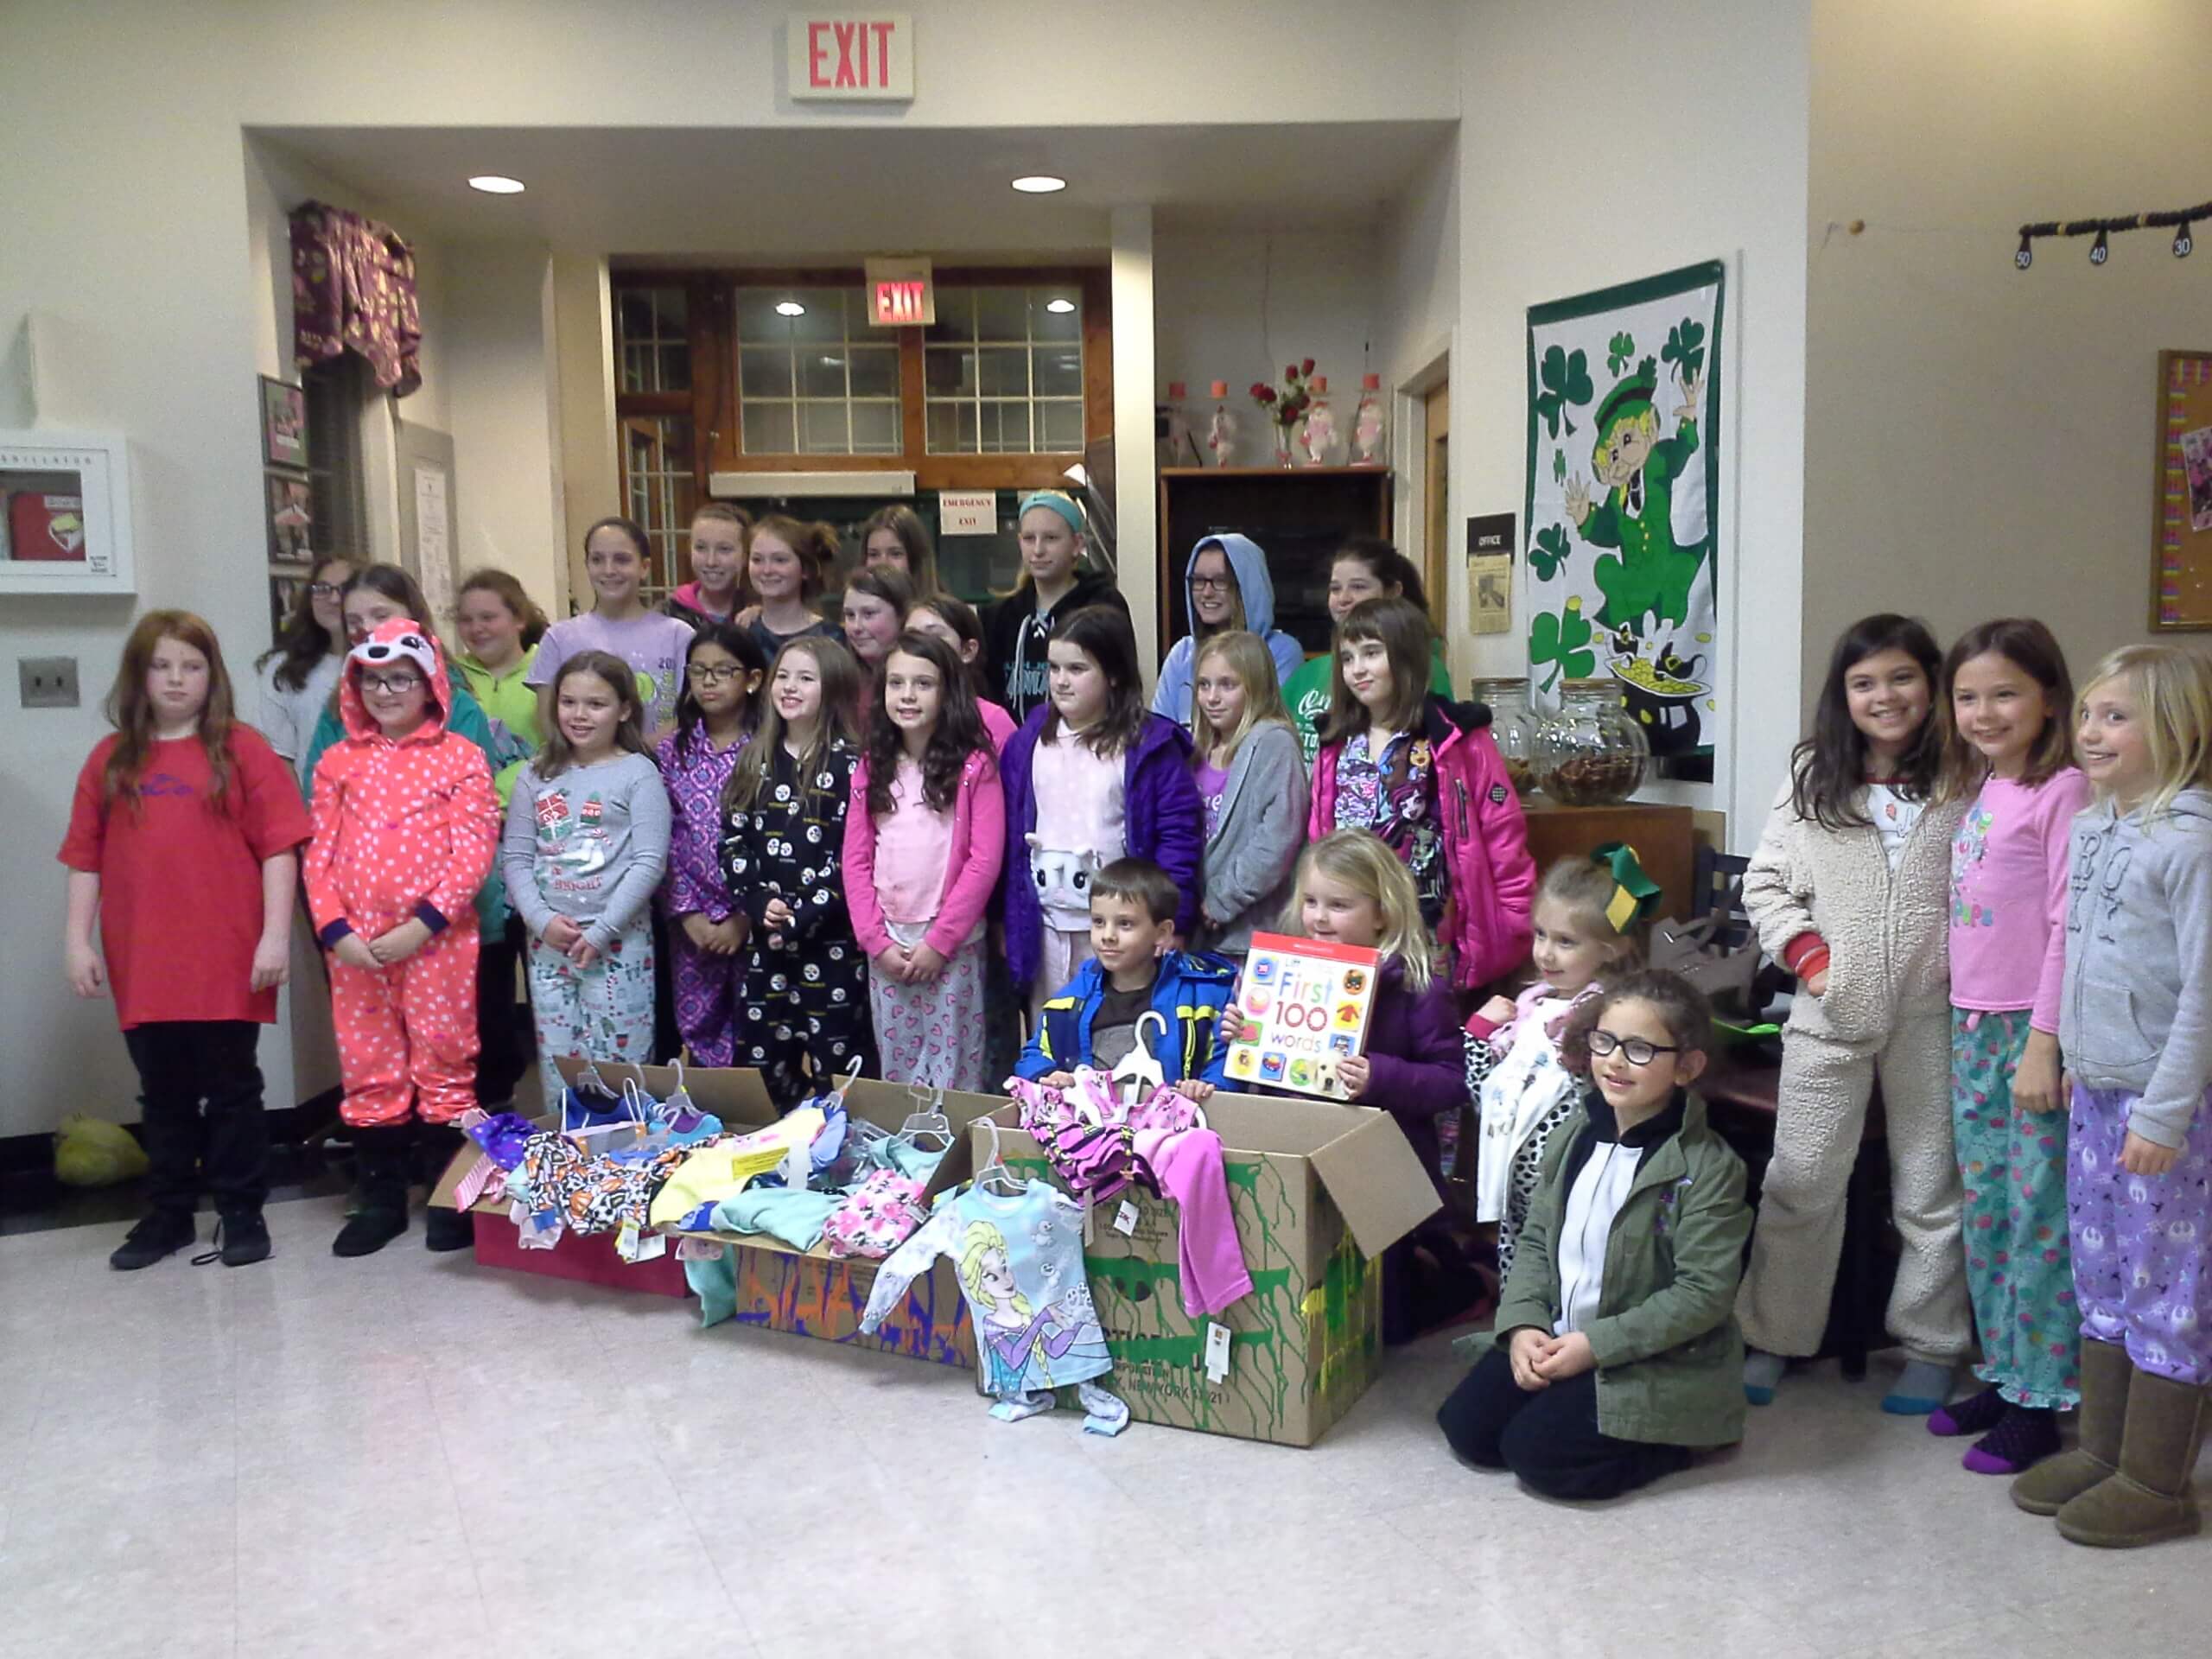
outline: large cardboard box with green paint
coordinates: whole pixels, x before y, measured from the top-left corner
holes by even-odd
[[[1211,1319],[1185,1315],[1179,1294],[1178,1205],[1133,1188],[1134,1230],[1116,1230],[1120,1198],[1094,1206],[1086,1261],[1094,1299],[1116,1365],[1105,1384],[1127,1399],[1138,1421],[1303,1446],[1313,1444],[1366,1390],[1381,1365],[1381,1254],[1439,1207],[1434,1187],[1391,1116],[1377,1109],[1223,1094],[1206,1103],[1209,1124],[1224,1140],[1225,1179],[1253,1293]],[[1014,1107],[994,1115],[1006,1159],[1032,1178],[1052,1179],[1039,1147],[1018,1128]],[[1206,1368],[1207,1326],[1216,1322],[1230,1331],[1229,1370],[1217,1382]],[[976,1166],[989,1155],[989,1129],[975,1128]]]

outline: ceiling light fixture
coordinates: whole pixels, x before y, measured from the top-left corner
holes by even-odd
[[[805,315],[805,308],[798,302],[788,299],[778,303],[774,308],[777,314],[788,318],[794,318]]]
[[[482,193],[502,195],[521,194],[526,188],[520,181],[505,175],[483,175],[470,177],[467,181],[470,188]]]
[[[1071,313],[1077,308],[1072,301],[1064,297],[1056,297],[1047,302],[1046,308],[1050,314],[1065,315]]]
[[[1012,181],[1012,188],[1018,192],[1039,194],[1057,193],[1066,188],[1066,181],[1061,177],[1046,175],[1034,175],[1018,177]]]

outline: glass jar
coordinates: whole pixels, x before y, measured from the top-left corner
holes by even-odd
[[[1618,683],[1609,678],[1567,681],[1561,688],[1561,709],[1540,721],[1536,736],[1536,785],[1554,800],[1568,806],[1611,805],[1625,800],[1643,784],[1650,757],[1648,739],[1627,710]]]
[[[1475,679],[1472,688],[1475,696],[1490,708],[1492,716],[1491,733],[1516,792],[1524,798],[1535,789],[1536,736],[1538,719],[1530,702],[1528,682],[1519,677]]]

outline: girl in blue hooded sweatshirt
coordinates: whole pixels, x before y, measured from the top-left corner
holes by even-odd
[[[1192,632],[1175,643],[1161,669],[1151,710],[1190,729],[1192,726],[1196,653],[1209,638],[1226,631],[1248,630],[1261,639],[1274,664],[1278,684],[1287,683],[1304,664],[1305,653],[1296,639],[1274,626],[1274,592],[1263,550],[1247,536],[1227,533],[1202,538],[1194,547],[1186,571],[1186,593]]]

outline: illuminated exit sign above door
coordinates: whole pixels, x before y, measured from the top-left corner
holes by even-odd
[[[794,100],[911,101],[913,98],[913,24],[911,14],[865,12],[789,13],[787,19],[787,57],[790,94]]]
[[[868,299],[869,321],[874,327],[933,326],[937,320],[931,261],[926,257],[868,258],[864,261],[865,285]]]

